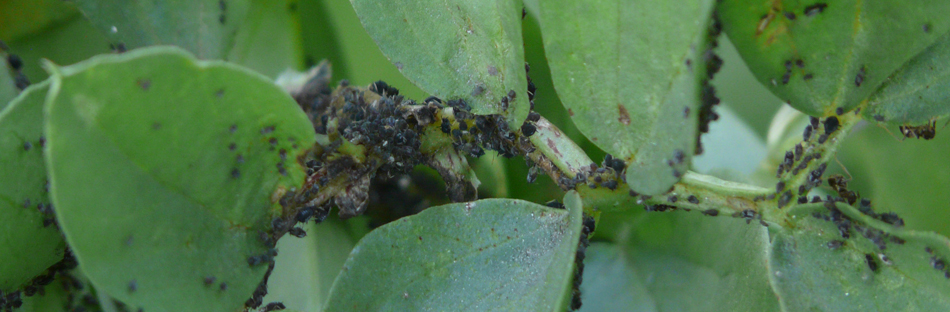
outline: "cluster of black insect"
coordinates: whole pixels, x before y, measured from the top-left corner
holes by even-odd
[[[783,175],[788,174],[796,176],[809,167],[812,160],[822,159],[822,154],[814,149],[815,143],[822,144],[836,131],[840,129],[840,120],[835,116],[831,116],[822,121],[814,117],[810,117],[810,122],[805,128],[803,134],[803,142],[796,145],[792,150],[786,151],[783,162],[779,164],[776,174],[777,178],[782,179]],[[797,203],[802,204],[809,202],[807,195],[811,189],[822,184],[822,177],[827,167],[827,163],[822,163],[814,169],[808,172],[804,183],[796,189],[786,188],[785,182],[781,181],[776,184],[776,192],[765,197],[757,197],[756,200],[771,199],[778,198],[777,205],[779,209],[793,202],[797,195]],[[847,195],[842,194],[844,198],[857,199],[857,194]],[[850,204],[854,203],[853,199]]]
[[[836,206],[837,202],[847,202],[844,198],[829,195],[823,200],[816,195],[813,202],[823,202],[828,213],[815,212],[811,215],[818,219],[831,222],[836,226],[842,239],[831,240],[826,245],[829,249],[836,250],[845,245],[847,240],[856,232],[873,243],[879,248],[878,253],[865,253],[865,261],[871,272],[878,272],[881,263],[892,266],[892,262],[885,253],[888,243],[892,243],[901,245],[905,243],[904,239],[866,225],[849,217],[841,212]],[[861,212],[898,227],[903,226],[903,221],[893,213],[875,214],[870,208],[870,201],[863,199],[859,208]]]
[[[793,69],[794,69],[793,65],[798,68],[803,70],[805,66],[804,60],[800,59],[796,59],[794,60],[786,60],[784,64],[786,70],[781,78],[781,82],[783,85],[788,84],[793,73]],[[810,73],[806,73],[802,76],[805,81],[810,80],[814,76]]]
[[[38,201],[35,205],[31,204],[34,202],[29,199],[24,199],[22,203],[22,207],[26,209],[32,209],[35,207],[39,213],[40,212],[43,219],[42,224],[43,227],[48,227],[52,225],[59,227],[56,221],[54,208],[52,204],[47,202],[42,201]],[[49,188],[49,182],[47,181],[44,185],[44,194],[48,194]],[[28,141],[25,145],[25,149],[28,150],[30,149],[30,144]],[[41,137],[40,142],[42,146],[43,140]]]
[[[78,263],[69,248],[66,248],[63,259],[51,266],[41,274],[35,277],[24,285],[20,290],[5,294],[0,290],[0,311],[12,311],[22,305],[22,301],[21,296],[30,297],[36,295],[45,295],[45,288],[58,279],[62,282],[62,286],[67,292],[69,296],[66,301],[69,306],[73,305],[75,295],[72,289],[82,290],[83,283],[71,275],[69,271],[77,267]],[[66,310],[72,310],[68,306]]]
[[[268,291],[267,288],[267,284],[270,276],[275,266],[273,261],[271,260],[268,265],[267,271],[264,277],[255,290],[250,298],[245,301],[245,307],[255,309],[261,306],[263,302],[263,297],[267,295]]]
[[[849,217],[840,211],[837,207],[837,203],[852,205],[858,203],[857,207],[860,212],[866,215],[898,228],[904,226],[904,221],[896,214],[892,212],[882,213],[875,213],[871,208],[871,201],[867,199],[859,199],[859,194],[846,188],[848,180],[838,174],[828,178],[828,184],[838,195],[828,195],[823,199],[819,196],[813,196],[811,203],[822,203],[828,213],[816,212],[811,215],[818,219],[831,222],[836,226],[842,239],[848,239],[852,237],[853,233],[857,233],[875,244],[881,252],[877,255],[876,260],[872,257],[867,260],[873,271],[876,271],[876,265],[878,260],[890,265],[889,260],[883,252],[886,248],[888,243],[905,244],[904,240],[881,230],[875,229]],[[826,245],[832,249],[839,249],[845,242],[840,240],[833,240]]]
[[[30,81],[22,71],[24,63],[22,59],[17,55],[9,52],[6,56],[6,61],[12,74],[14,79],[14,83],[17,89],[22,90],[26,88],[30,85]],[[5,52],[9,51],[9,47],[0,39],[0,50]]]
[[[586,255],[586,249],[590,246],[589,236],[594,232],[596,224],[594,219],[592,216],[584,214],[583,219],[583,225],[575,256],[575,262],[572,289],[571,309],[576,310],[580,308],[582,304],[581,292],[580,287],[583,281],[584,263]]]
[[[930,265],[935,269],[942,272],[945,278],[950,279],[950,267],[948,267],[946,259],[938,255],[937,256],[931,247],[925,247],[925,251],[930,255],[931,255],[930,260]]]
[[[713,15],[711,23],[707,30],[707,37],[709,40],[707,47],[702,56],[705,65],[706,77],[702,80],[701,87],[701,100],[698,114],[698,129],[701,135],[697,135],[695,153],[697,155],[704,153],[700,138],[702,133],[708,133],[710,123],[719,119],[719,115],[713,110],[715,105],[719,104],[720,100],[716,95],[716,90],[710,82],[723,65],[723,60],[713,52],[718,45],[717,39],[721,33],[722,26],[718,16],[718,11]],[[688,118],[690,113],[688,106],[684,110],[684,118]]]
[[[226,21],[227,5],[225,1],[224,0],[220,0],[218,1],[220,13],[219,14],[219,23],[223,25],[224,25]]]

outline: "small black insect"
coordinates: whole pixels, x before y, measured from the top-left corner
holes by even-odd
[[[222,282],[219,286],[219,288],[222,292],[223,291],[227,290],[228,287],[226,283]]]
[[[807,125],[809,126],[806,126],[803,134],[804,140],[807,141],[810,139],[813,129],[811,125]]]
[[[523,135],[527,137],[529,137],[536,133],[536,127],[532,124],[527,122],[522,125],[521,130]]]
[[[510,90],[507,94],[508,98],[511,98],[509,99],[514,100],[516,96],[516,92],[514,90]]]
[[[836,250],[840,248],[844,243],[844,241],[837,240],[833,240],[829,242],[826,245],[829,249]]]
[[[866,75],[866,67],[862,66],[859,70],[855,77],[854,84],[855,82],[856,87],[860,87],[864,80]]]
[[[267,304],[264,308],[259,311],[263,312],[267,312],[281,310],[287,309],[283,303],[279,302],[272,302]]]
[[[8,54],[7,59],[8,64],[10,65],[11,69],[15,71],[19,71],[22,67],[23,66],[23,62],[21,58],[18,55],[14,54]]]
[[[446,134],[449,134],[451,131],[451,124],[447,118],[442,118],[441,129],[442,132]]]
[[[821,134],[819,137],[817,142],[820,144],[822,144],[826,142],[828,138],[828,134]]]
[[[787,19],[791,20],[795,20],[796,19],[796,15],[792,12],[786,11],[785,13],[784,11],[784,15]]]
[[[23,148],[25,151],[29,151],[32,147],[32,143],[30,142],[24,142],[23,147]]]
[[[212,276],[208,276],[203,278],[203,284],[204,282],[205,286],[209,286],[213,284],[215,282],[216,278],[217,277]]]
[[[712,217],[718,216],[719,212],[718,210],[714,209],[708,209],[704,211],[703,210],[703,215],[710,216],[714,216]]]
[[[807,16],[811,17],[816,15],[822,12],[827,6],[827,4],[823,3],[816,3],[805,8],[804,13]]]
[[[668,201],[671,203],[676,203],[678,199],[678,197],[674,195],[672,195],[668,197]]]
[[[301,238],[306,237],[307,234],[302,228],[298,227],[294,227],[290,229],[289,229],[288,233],[298,238]]]
[[[690,195],[687,199],[688,202],[694,204],[699,204],[699,201],[697,197],[693,195]]]
[[[935,269],[939,270],[943,270],[946,266],[946,262],[943,259],[935,257],[931,257],[931,266]]]
[[[240,177],[240,172],[237,168],[233,168],[230,174],[232,178],[236,179]]]
[[[138,288],[137,281],[134,279],[128,283],[128,288],[129,292],[135,292]]]
[[[552,208],[562,209],[566,209],[566,208],[563,204],[556,200],[552,200],[548,202],[545,205]]]
[[[813,74],[809,73],[808,73],[803,76],[803,80],[811,80],[813,78]]]
[[[837,108],[836,109],[836,115],[843,115],[844,113],[844,109],[843,107],[839,107]]]
[[[832,116],[824,120],[824,122],[825,134],[829,134],[829,135],[834,132],[839,128],[840,124],[840,123],[837,117],[833,116]]]
[[[874,256],[870,254],[866,254],[865,257],[866,262],[868,266],[872,271],[877,272],[879,267],[879,266]]]

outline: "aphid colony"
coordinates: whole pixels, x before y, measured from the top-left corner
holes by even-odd
[[[68,297],[66,301],[68,311],[73,306],[77,304],[76,296],[84,287],[83,283],[68,272],[78,267],[78,263],[69,248],[66,248],[63,259],[49,267],[45,272],[35,277],[24,285],[20,290],[4,294],[1,290],[0,293],[0,312],[13,311],[22,305],[22,301],[21,296],[31,297],[38,294],[45,295],[45,287],[51,284],[58,279],[62,282],[62,287],[67,291]],[[91,298],[95,304],[95,298]]]
[[[572,289],[571,309],[576,310],[580,308],[582,304],[580,287],[583,281],[584,261],[586,254],[586,249],[590,246],[589,236],[595,231],[595,222],[594,217],[584,214],[583,219],[583,224],[575,256],[575,262]]]
[[[777,198],[777,208],[782,208],[795,201],[800,204],[808,203],[808,191],[822,183],[822,177],[827,167],[827,163],[822,163],[806,173],[805,181],[796,189],[786,187],[786,181],[790,181],[811,167],[811,160],[821,161],[823,156],[821,152],[823,144],[840,129],[840,122],[837,116],[831,116],[823,120],[810,116],[810,122],[805,128],[803,134],[803,141],[795,146],[792,150],[786,151],[784,158],[777,168],[776,177],[781,180],[776,184],[775,193],[763,198],[756,198],[756,200],[771,200]],[[857,196],[853,195],[848,198]]]
[[[327,71],[317,73],[306,86],[293,95],[310,118],[317,133],[326,136],[326,142],[314,150],[306,164],[308,168],[308,178],[304,189],[288,200],[288,204],[309,207],[303,209],[327,211],[331,202],[339,206],[341,217],[350,217],[362,214],[366,210],[370,183],[375,176],[391,177],[408,173],[417,165],[426,164],[438,170],[447,184],[449,197],[454,201],[467,201],[476,199],[475,187],[443,162],[437,160],[435,154],[448,152],[441,150],[423,150],[423,142],[450,141],[454,150],[465,156],[480,157],[486,148],[497,151],[504,157],[523,155],[529,151],[527,137],[537,131],[532,123],[541,117],[533,112],[518,132],[511,131],[502,115],[473,115],[463,99],[444,101],[433,96],[420,103],[405,99],[398,90],[381,81],[372,84],[366,89],[352,87],[345,81],[332,93],[327,86],[328,75]],[[502,106],[513,101],[518,94],[512,90],[499,100]],[[529,99],[533,100],[533,85],[529,83]],[[335,192],[320,192],[329,188]],[[335,194],[332,199],[327,194]]]
[[[713,15],[711,23],[707,30],[707,37],[709,41],[702,56],[705,66],[706,77],[701,81],[701,100],[698,114],[698,128],[699,132],[696,138],[696,145],[694,154],[699,155],[703,153],[703,149],[701,141],[702,134],[709,132],[709,124],[719,119],[719,115],[713,111],[714,106],[719,104],[720,100],[716,95],[715,89],[710,82],[723,65],[723,60],[713,52],[718,45],[717,39],[722,31],[721,23],[717,13]],[[688,106],[684,110],[684,118],[688,118],[690,113]],[[691,62],[687,59],[687,66]]]
[[[837,196],[827,195],[823,201],[820,196],[815,196],[811,202],[816,203],[821,202],[828,213],[818,212],[811,213],[814,218],[833,223],[841,238],[829,241],[826,245],[829,249],[837,250],[846,245],[846,241],[852,238],[855,232],[872,242],[879,250],[875,253],[865,253],[865,262],[871,271],[877,272],[881,263],[889,266],[894,264],[884,252],[888,243],[892,243],[901,245],[905,243],[904,239],[881,230],[872,227],[843,213],[837,206],[838,202],[852,205],[856,202],[859,202],[858,210],[862,213],[898,228],[904,226],[904,221],[894,213],[885,213],[877,214],[871,208],[871,202],[866,199],[858,199],[857,193],[847,189],[847,180],[838,174],[827,179],[828,185],[839,195]]]
[[[6,61],[10,71],[13,76],[14,80],[15,87],[20,90],[24,90],[31,84],[29,80],[26,76],[22,71],[24,63],[22,59],[17,55],[9,52],[6,56]],[[9,47],[0,39],[0,51],[5,52],[9,51]]]

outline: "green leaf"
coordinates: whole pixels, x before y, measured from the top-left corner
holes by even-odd
[[[862,214],[852,207],[839,203],[836,207],[852,222],[851,239],[842,240],[835,222],[814,218],[812,214],[828,214],[828,210],[819,204],[814,204],[795,207],[789,212],[795,223],[777,234],[774,238],[770,254],[770,277],[785,311],[945,311],[950,309],[950,281],[945,267],[936,270],[933,264],[938,258],[945,262],[950,255],[950,240],[935,234],[900,230]],[[881,249],[862,235],[862,230],[890,235],[875,234],[870,237],[881,237],[886,242],[885,249]],[[830,248],[828,244],[833,241],[844,241],[839,248]],[[907,242],[900,244],[895,242],[889,237],[896,237]]]
[[[945,236],[950,236],[950,195],[950,156],[950,132],[939,132],[932,141],[909,139],[900,141],[885,129],[870,125],[854,132],[842,145],[839,154],[839,158],[854,178],[849,187],[872,201],[875,206],[884,207],[897,213],[904,219],[907,228],[916,230],[933,231]]]
[[[475,114],[506,114],[510,128],[520,127],[530,108],[528,99],[521,28],[521,1],[500,0],[482,1],[436,0],[401,2],[394,1],[350,0],[366,30],[382,50],[404,75],[425,91],[447,100],[460,98],[466,100]],[[500,102],[511,90],[517,95],[507,107]]]
[[[277,247],[281,253],[276,259],[275,268],[268,281],[268,295],[264,297],[263,303],[279,301],[289,308],[294,308],[303,311],[321,311],[330,291],[333,282],[343,267],[348,255],[358,240],[347,231],[345,221],[333,218],[318,224],[310,222],[302,227],[308,235],[302,239],[287,235],[279,241]]]
[[[0,173],[0,292],[9,292],[15,290],[63,258],[65,243],[55,225],[48,224],[44,227],[44,219],[52,220],[55,216],[42,214],[38,208],[49,207],[50,202],[48,193],[45,189],[47,178],[43,157],[43,105],[49,86],[48,81],[28,88],[5,109],[0,114],[0,164],[3,164]]]
[[[708,0],[678,2],[656,1],[603,1],[592,3],[561,0],[541,2],[541,25],[544,35],[544,45],[557,92],[576,125],[592,142],[605,151],[627,161],[627,181],[631,188],[640,193],[653,195],[665,192],[679,179],[675,172],[685,172],[696,144],[698,110],[700,99],[700,79],[706,77],[702,59],[713,2]],[[683,161],[671,167],[668,163],[681,153]]]
[[[9,42],[23,38],[41,32],[52,25],[56,24],[80,15],[73,4],[66,1],[56,0],[7,0],[0,3],[0,40]]]
[[[304,182],[305,170],[296,160],[315,143],[312,125],[291,97],[265,77],[242,68],[217,61],[200,61],[176,47],[156,47],[110,56],[100,56],[70,67],[50,69],[54,72],[53,97],[47,100],[48,165],[52,184],[51,190],[60,225],[82,268],[97,289],[131,305],[150,310],[228,311],[239,309],[266,273],[266,265],[248,266],[249,258],[269,253],[259,234],[270,230],[271,219],[282,212],[278,199]],[[212,286],[203,282],[213,276]]]
[[[247,14],[250,0],[187,0],[165,1],[131,0],[77,0],[77,4],[86,17],[114,44],[123,44],[129,49],[155,45],[173,45],[181,47],[204,59],[224,59],[233,44],[235,34]]]
[[[2,110],[21,92],[16,87],[13,73],[5,60],[0,60],[0,110]],[[0,57],[6,58],[6,55],[0,53]]]
[[[768,230],[756,224],[749,225],[739,219],[706,217],[698,213],[638,213],[605,214],[600,219],[620,217],[625,224],[612,243],[595,243],[589,248],[581,287],[583,304],[580,311],[774,311],[778,309],[778,301],[768,284],[765,252],[768,246]]]
[[[566,196],[567,210],[554,209],[518,200],[504,199],[489,199],[430,208],[416,215],[403,218],[376,229],[358,243],[333,286],[326,311],[379,310],[413,311],[428,310],[462,311],[471,310],[562,311],[573,273],[573,264],[581,227],[581,206],[579,197],[573,191]]]
[[[777,95],[797,109],[814,116],[830,115],[839,107],[848,112],[866,99],[896,70],[935,41],[938,37],[950,30],[950,19],[945,18],[950,12],[950,2],[939,0],[916,1],[912,4],[901,1],[863,1],[857,0],[831,1],[797,0],[778,2],[767,0],[724,0],[718,9],[724,29],[758,79]]]
[[[890,77],[870,99],[867,108],[862,112],[866,119],[886,122],[892,124],[909,124],[918,125],[927,123],[933,119],[950,116],[950,66],[945,65],[950,61],[950,32],[946,33],[934,44],[912,59]]]
[[[693,169],[700,173],[713,174],[721,178],[738,182],[744,182],[745,178],[753,174],[761,161],[765,158],[767,151],[764,143],[747,123],[743,120],[727,105],[716,107],[716,112],[720,117],[716,122],[709,125],[709,132],[701,137],[704,148],[704,153],[693,158]]]
[[[337,49],[336,53],[326,52],[332,65],[336,77],[345,77],[351,85],[360,86],[367,86],[375,81],[383,80],[392,87],[398,88],[401,95],[411,99],[424,99],[428,94],[408,80],[384,54],[363,27],[352,5],[349,0],[324,0],[316,3],[302,2],[301,6],[302,14],[310,14],[311,18],[303,19],[304,34],[305,50],[309,53],[316,53],[315,50],[329,48]],[[309,24],[311,19],[317,19],[325,15],[328,27],[320,30],[331,31],[332,39],[325,36],[313,36],[313,27],[321,27],[316,25]],[[336,40],[317,41],[324,38]],[[319,11],[315,12],[305,11],[309,9]],[[324,47],[331,44],[334,47]]]
[[[273,1],[261,0],[253,0],[250,5],[249,14],[244,20],[235,37],[233,46],[228,53],[227,61],[247,67],[274,79],[280,73],[288,69],[299,69],[302,64],[301,34],[299,30],[299,16],[295,10],[296,0]]]

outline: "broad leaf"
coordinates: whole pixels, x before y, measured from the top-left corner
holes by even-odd
[[[47,101],[48,165],[52,184],[51,190],[61,227],[82,268],[97,289],[131,305],[149,310],[231,311],[240,308],[264,276],[267,265],[249,266],[249,258],[269,253],[259,234],[270,230],[272,217],[281,214],[280,197],[302,183],[305,173],[297,158],[315,143],[311,122],[289,96],[265,77],[242,68],[216,61],[200,61],[178,48],[162,47],[136,50],[119,55],[97,57],[70,67],[54,68],[53,95]]]
[[[350,0],[364,27],[380,48],[404,75],[425,91],[446,100],[461,98],[466,100],[475,114],[505,114],[512,129],[520,127],[530,108],[528,99],[521,28],[521,1],[500,0],[478,1],[445,0],[401,1]],[[516,95],[507,105],[501,102],[511,91]]]
[[[250,0],[185,0],[163,1],[131,0],[78,0],[76,2],[83,13],[115,45],[121,44],[130,49],[154,45],[175,45],[183,48],[203,59],[224,59],[233,43],[235,34],[248,11]]]
[[[0,61],[0,110],[4,109],[15,97],[19,94],[20,90],[16,88],[16,84],[14,78],[14,72],[10,70],[10,67],[5,59]],[[6,58],[6,55],[0,53],[0,57]]]
[[[909,124],[918,125],[926,123],[935,118],[945,117],[950,114],[950,32],[946,33],[934,44],[905,64],[901,69],[894,73],[870,99],[867,108],[862,112],[866,119],[885,122],[893,124]]]
[[[0,179],[0,292],[9,292],[15,290],[63,258],[65,244],[60,233],[53,222],[54,217],[49,199],[46,169],[43,158],[43,106],[50,83],[42,83],[30,87],[12,102],[0,115]],[[49,212],[44,214],[41,210]]]
[[[68,20],[80,14],[73,4],[66,1],[56,0],[9,0],[0,2],[0,40],[9,42],[20,39],[33,34],[41,32],[52,25]]]
[[[72,64],[89,58],[95,55],[110,52],[110,46],[104,35],[95,29],[89,21],[80,14],[76,14],[70,18],[45,28],[40,32],[34,33],[11,42],[6,42],[10,47],[10,52],[18,55],[23,61],[22,73],[26,75],[30,82],[37,83],[46,79],[49,74],[45,72],[41,66],[41,60],[47,59],[58,64]]]
[[[848,112],[871,95],[893,72],[950,30],[950,2],[941,0],[893,1],[863,1],[855,0],[833,1],[795,0],[778,2],[769,0],[724,0],[718,8],[724,29],[758,79],[778,96],[806,114],[820,116],[833,114],[839,107]]]
[[[799,206],[790,211],[794,224],[777,234],[773,241],[770,256],[770,277],[785,311],[947,311],[950,307],[950,275],[945,264],[950,254],[950,242],[944,237],[931,233],[900,230],[862,214],[852,207],[840,203],[836,206],[850,223],[850,239],[843,239],[839,229],[843,221],[828,221],[818,218],[831,217],[829,210],[819,204]],[[879,240],[881,247],[873,240]]]
[[[705,63],[702,59],[713,3],[708,0],[680,1],[614,1],[582,2],[562,0],[540,2],[541,27],[544,35],[544,45],[557,92],[576,125],[592,142],[605,151],[628,162],[626,181],[634,191],[646,194],[658,194],[667,191],[687,169],[696,144],[697,126],[700,98],[700,80],[706,78]]]
[[[457,311],[478,310],[563,311],[573,272],[574,256],[581,228],[581,204],[578,196],[572,192],[566,198],[567,210],[554,209],[518,200],[504,199],[489,199],[430,208],[416,215],[403,218],[376,229],[361,240],[354,249],[333,286],[325,311],[370,311],[385,310],[408,311],[435,310]]]
[[[697,212],[685,213],[626,213],[610,217],[621,217],[626,223],[611,243],[595,243],[589,248],[584,273],[584,282],[581,286],[583,303],[580,311],[775,311],[778,307],[778,301],[768,284],[765,252],[768,247],[768,231],[757,224],[747,224],[739,219],[704,216]],[[606,213],[601,220],[611,215]]]
[[[272,78],[285,70],[301,68],[302,60],[301,34],[299,28],[299,16],[296,11],[296,1],[268,1],[256,0],[251,2],[249,12],[235,36],[233,45],[230,49],[226,59],[230,62],[247,67]]]

